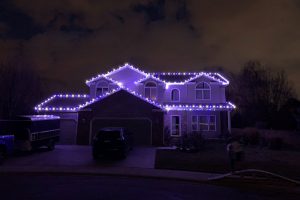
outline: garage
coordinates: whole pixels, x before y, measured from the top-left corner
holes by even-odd
[[[150,119],[146,118],[94,118],[91,122],[91,134],[90,138],[92,139],[97,132],[102,128],[109,127],[123,127],[133,134],[134,145],[136,146],[143,145],[151,145],[152,143],[152,122]]]
[[[133,135],[135,145],[163,145],[163,126],[164,128],[163,119],[164,113],[160,108],[124,90],[121,90],[105,98],[95,102],[88,106],[78,112],[77,142],[77,144],[86,145],[91,144],[91,140],[98,130],[105,127],[124,127],[134,134]]]
[[[60,139],[59,144],[67,144],[71,145],[76,144],[76,140],[77,126],[77,122],[75,120],[71,119],[61,119],[60,124],[60,128],[61,130],[60,135]]]
[[[77,127],[78,123],[78,114],[76,113],[57,113],[56,116],[57,114],[60,118],[60,139],[59,144],[67,144],[72,145],[76,144]]]

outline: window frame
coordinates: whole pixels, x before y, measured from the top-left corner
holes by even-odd
[[[216,115],[192,115],[191,118],[191,128],[192,132],[202,132],[200,131],[207,132],[215,132],[217,130],[217,126]],[[201,122],[199,123],[201,117],[206,117],[207,121],[207,123],[201,123]],[[201,125],[205,125],[209,128],[206,130],[200,130]],[[196,117],[196,122],[192,119],[195,117]],[[196,130],[194,130],[193,125],[196,126]],[[213,124],[214,129],[211,129],[211,127]],[[215,120],[211,120],[211,117],[215,118],[213,119]],[[213,122],[210,121],[215,121]]]
[[[170,131],[170,135],[173,137],[180,137],[181,135],[181,116],[179,115],[171,115],[170,118],[170,124],[171,124],[170,128],[171,126]],[[178,117],[179,121],[178,128],[179,128],[178,131],[178,136],[177,134],[173,134],[174,131],[176,132],[176,130],[177,129],[173,130],[173,117]]]
[[[151,100],[156,100],[158,95],[157,83],[152,81],[148,81],[150,82],[146,82],[144,88],[144,94],[145,98],[147,98]],[[146,90],[149,89],[149,97],[146,96]],[[152,98],[153,90],[155,90],[155,98]],[[147,84],[148,84],[151,83],[155,84],[155,86],[147,86]]]
[[[203,81],[198,83],[197,83],[195,87],[195,99],[198,100],[211,100],[211,88],[209,83]],[[204,94],[205,92],[209,92],[209,98],[204,98]],[[198,88],[199,84],[200,86],[201,84],[209,86],[207,87],[209,88],[202,87],[204,88]],[[197,98],[197,95],[199,91],[201,94],[201,98]]]
[[[105,81],[101,81],[97,83],[96,88],[96,96],[101,96],[108,92],[109,92],[109,83]],[[105,86],[103,86],[103,85],[99,87],[99,86],[101,83],[105,83]],[[107,92],[104,93],[104,91],[103,93],[104,89],[107,89]],[[101,91],[100,93],[99,95],[99,91]]]
[[[171,101],[174,102],[180,102],[180,90],[176,88],[175,88],[171,90]],[[178,93],[178,99],[176,100],[173,99],[173,91],[177,91]]]

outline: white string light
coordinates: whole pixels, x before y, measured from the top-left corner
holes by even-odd
[[[110,81],[120,87],[95,98],[90,99],[89,95],[83,94],[57,94],[50,97],[35,107],[35,110],[40,111],[63,111],[72,112],[77,111],[93,103],[109,96],[121,90],[122,89],[143,100],[155,106],[167,111],[176,110],[183,110],[187,111],[200,110],[231,110],[236,108],[236,106],[230,102],[223,103],[219,104],[195,104],[191,105],[185,104],[164,105],[157,103],[157,102],[147,98],[140,94],[127,88],[125,88],[122,82],[116,81],[109,77],[108,76],[113,74],[125,68],[129,68],[135,71],[144,75],[145,77],[135,82],[137,84],[145,80],[150,78],[164,83],[167,90],[169,87],[169,85],[183,85],[193,80],[202,76],[205,76],[224,85],[228,85],[229,81],[219,74],[217,73],[209,73],[201,72],[197,73],[193,72],[173,72],[151,73],[147,73],[138,69],[126,63],[124,65],[110,71],[105,74],[100,74],[86,81],[86,84],[90,85],[92,82],[103,78]],[[56,98],[86,98],[90,100],[76,106],[70,107],[53,107],[45,106],[46,104],[55,99]],[[168,82],[154,76],[156,75],[193,75],[190,78],[180,82]],[[217,76],[221,78],[213,77]]]

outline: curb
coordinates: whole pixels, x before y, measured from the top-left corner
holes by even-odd
[[[57,169],[51,168],[28,168],[24,167],[20,168],[0,168],[0,175],[11,174],[48,174],[53,175],[57,174],[74,175],[86,175],[109,176],[117,176],[130,177],[145,178],[166,179],[183,181],[200,182],[207,182],[209,181],[208,177],[216,176],[218,174],[210,174],[198,172],[177,171],[171,170],[152,169],[136,168],[111,168],[107,169],[103,168],[99,169],[95,168],[84,168],[86,169],[78,168],[73,168],[72,170],[68,169],[56,168]]]
[[[239,171],[233,173],[221,174],[217,174],[197,172],[183,171],[170,170],[162,169],[140,168],[114,168],[110,167],[106,168],[99,168],[91,167],[83,168],[68,166],[61,167],[53,166],[49,166],[47,167],[0,167],[0,175],[13,174],[19,174],[23,175],[30,174],[67,175],[85,175],[92,176],[90,175],[103,176],[111,176],[134,177],[138,178],[161,179],[166,179],[173,180],[194,182],[203,183],[212,183],[217,181],[226,179],[235,180],[257,181],[266,180],[271,180],[266,178],[256,177],[243,176],[243,173],[248,172],[258,172],[270,175],[273,177],[278,178],[289,183],[299,186],[299,181],[291,179],[275,174],[261,170],[251,169]]]
[[[231,178],[235,177],[238,178],[239,176],[250,180],[257,180],[261,179],[261,180],[265,179],[266,181],[267,177],[261,178],[262,177],[252,176],[247,175],[247,173],[253,173],[260,174],[266,176],[268,176],[279,179],[283,181],[298,185],[300,185],[300,181],[283,176],[278,174],[262,170],[256,169],[247,169],[243,170],[237,171],[230,173],[224,174],[210,178],[208,179],[212,181],[216,180],[220,180],[228,177]]]

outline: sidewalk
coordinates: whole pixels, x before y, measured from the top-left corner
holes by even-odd
[[[162,178],[192,181],[206,181],[210,178],[218,176],[220,174],[215,174],[196,172],[182,171],[172,170],[154,169],[155,155],[156,147],[135,147],[125,160],[101,160],[97,162],[92,159],[91,150],[91,146],[65,145],[57,145],[55,151],[44,151],[36,152],[30,155],[8,158],[0,168],[0,174],[15,173],[41,173],[58,174],[62,173],[67,174],[107,175],[139,177]]]
[[[98,175],[121,176],[139,177],[148,178],[155,178],[170,179],[199,182],[208,181],[210,178],[218,176],[220,174],[215,174],[196,172],[181,171],[171,170],[151,169],[147,168],[143,168],[121,167],[123,168],[115,167],[100,168],[94,167],[84,167],[56,166],[42,166],[44,167],[36,166],[8,166],[10,167],[4,166],[0,166],[0,174],[17,173],[23,174],[25,173],[40,174],[38,173],[45,174],[43,173],[52,174],[68,174],[73,175],[71,174],[84,175]]]
[[[221,174],[185,171],[174,170],[156,169],[154,167],[156,147],[137,147],[130,153],[126,159],[122,160],[101,160],[97,162],[92,159],[90,146],[62,145],[57,145],[57,148],[53,151],[40,151],[27,156],[13,157],[9,158],[0,168],[0,174],[18,173],[23,174],[27,173],[34,174],[67,174],[71,175],[73,174],[92,175],[127,176],[134,177],[153,178],[170,179],[179,180],[200,182],[217,180],[225,178],[235,179],[240,177],[247,178],[243,175]],[[249,178],[253,180],[250,176]]]

